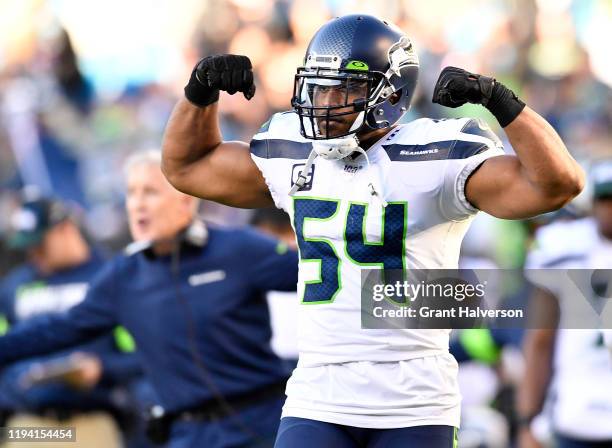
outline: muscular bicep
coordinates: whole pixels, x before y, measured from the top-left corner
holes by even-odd
[[[249,208],[267,207],[273,205],[273,201],[261,172],[251,158],[248,144],[243,142],[231,141],[222,143],[207,155],[185,167],[180,175],[180,182],[172,182],[175,187],[188,194],[234,207]]]
[[[557,198],[546,193],[530,182],[519,161],[516,156],[505,155],[488,159],[471,175],[466,184],[465,193],[469,202],[479,209],[498,218],[509,219],[524,219],[557,209],[563,205],[563,197]]]
[[[249,145],[243,142],[223,141],[218,122],[217,104],[202,108],[195,107],[186,100],[182,99],[177,104],[168,122],[163,141],[163,162],[162,166],[165,176],[174,187],[185,193],[205,199],[236,207],[252,208],[270,206],[273,202],[262,175],[250,156]]]

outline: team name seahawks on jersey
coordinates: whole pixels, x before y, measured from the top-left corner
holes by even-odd
[[[452,268],[457,266],[461,241],[476,210],[466,199],[464,189],[468,176],[488,158],[503,154],[501,142],[482,121],[473,119],[442,120],[420,119],[394,128],[368,150],[369,166],[362,155],[341,160],[316,159],[302,188],[292,197],[289,192],[312,149],[313,141],[301,137],[299,120],[294,112],[275,114],[251,141],[251,156],[262,172],[277,207],[284,209],[290,216],[296,233],[301,259],[298,292],[304,305],[300,311],[298,333],[301,364],[312,365],[364,360],[371,361],[394,361],[448,351],[448,330],[362,330],[360,312],[361,268],[382,267],[386,269]],[[384,209],[372,196],[368,186],[371,181],[388,204]]]

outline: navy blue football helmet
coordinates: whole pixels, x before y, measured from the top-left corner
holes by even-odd
[[[313,37],[306,52],[303,66],[298,68],[295,78],[292,106],[300,118],[302,136],[316,140],[328,140],[388,127],[396,123],[408,110],[417,82],[419,67],[418,58],[411,42],[396,26],[372,16],[364,15],[347,15],[330,21],[320,28]],[[354,118],[350,129],[345,126],[339,130],[333,122],[344,121]]]

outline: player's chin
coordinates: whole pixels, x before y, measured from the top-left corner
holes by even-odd
[[[342,121],[337,121],[323,121],[318,125],[322,135],[328,138],[335,138],[344,135],[348,132],[350,128],[350,124]]]

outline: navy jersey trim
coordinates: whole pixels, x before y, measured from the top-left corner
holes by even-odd
[[[411,162],[418,161],[443,160],[450,159],[464,159],[481,153],[489,149],[486,143],[478,142],[454,140],[429,143],[421,145],[402,145],[398,144],[386,145],[382,145],[389,157],[391,161]]]
[[[501,145],[501,141],[497,135],[491,131],[487,124],[478,119],[469,119],[463,127],[460,132],[462,133],[480,136],[487,138],[493,141],[496,145]]]
[[[307,159],[312,149],[312,144],[279,139],[253,139],[250,144],[251,152],[254,155],[261,158],[269,159],[274,158],[297,159]]]

